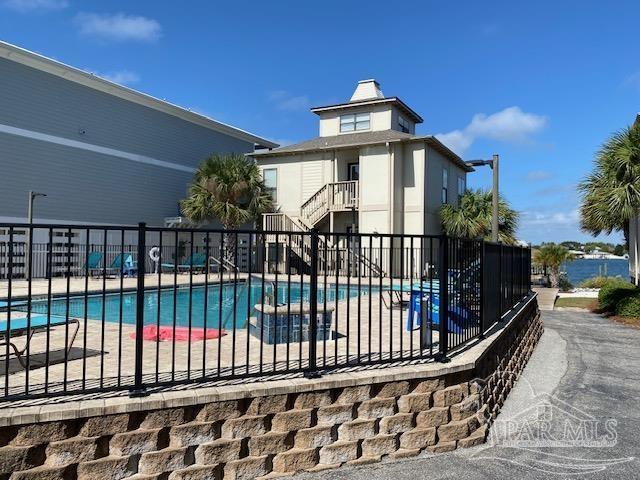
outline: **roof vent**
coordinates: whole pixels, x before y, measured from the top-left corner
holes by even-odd
[[[349,102],[354,102],[377,99],[383,99],[384,97],[379,84],[375,79],[360,80]]]

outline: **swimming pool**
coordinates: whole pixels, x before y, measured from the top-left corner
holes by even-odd
[[[194,286],[191,290],[187,287],[180,287],[176,289],[168,288],[146,291],[144,297],[144,324],[156,324],[159,316],[161,325],[173,325],[175,311],[176,325],[188,326],[191,311],[191,326],[196,327],[205,327],[205,286]],[[262,302],[262,284],[258,279],[257,284],[239,283],[215,284],[208,285],[206,300],[206,328],[217,328],[221,323],[223,328],[246,328],[249,306],[253,315],[253,306]],[[136,292],[130,292],[105,294],[104,300],[102,294],[86,296],[87,319],[102,320],[103,316],[106,322],[121,322],[127,324],[135,324],[136,314]],[[279,283],[277,290],[278,303],[290,303],[309,302],[310,287],[308,283],[301,285],[292,282],[290,285]],[[353,286],[348,290],[346,285],[327,285],[326,291],[323,285],[318,285],[318,303],[323,305],[325,298],[328,305],[347,298],[347,293],[351,297],[359,296],[357,286]],[[69,316],[77,318],[85,318],[85,296],[71,296],[69,300]],[[67,298],[53,298],[51,302],[51,314],[65,316],[67,309]],[[46,298],[32,301],[32,309],[34,313],[47,314],[48,307]],[[265,303],[268,303],[267,297],[273,295],[274,285],[265,282]],[[369,288],[362,287],[360,295],[368,295]]]

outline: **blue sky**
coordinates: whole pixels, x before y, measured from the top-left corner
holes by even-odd
[[[317,136],[317,117],[308,111],[309,107],[348,100],[358,79],[377,78],[387,96],[397,95],[425,118],[417,133],[438,134],[465,158],[488,157],[495,152],[501,155],[501,191],[522,215],[520,237],[532,242],[590,238],[578,231],[576,185],[590,169],[594,152],[610,133],[632,122],[640,107],[640,57],[637,53],[637,20],[640,16],[639,1],[438,2],[260,1],[210,2],[50,0],[0,0],[0,39],[91,71],[274,140],[289,143]],[[490,186],[489,170],[470,174],[469,186]]]

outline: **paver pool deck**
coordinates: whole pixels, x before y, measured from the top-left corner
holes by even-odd
[[[66,362],[64,348],[66,338],[72,330],[59,327],[51,330],[49,364],[46,363],[46,333],[38,333],[32,338],[30,346],[32,368],[28,373],[29,390],[33,393],[42,391],[45,382],[49,383],[51,391],[70,390],[78,388],[84,378],[86,387],[112,387],[118,385],[118,376],[122,385],[132,385],[135,353],[134,325],[81,318],[78,335]],[[239,328],[218,339],[193,342],[144,342],[143,369],[146,380],[155,381],[236,374],[258,373],[258,365],[262,364],[264,374],[276,370],[281,372],[288,366],[292,369],[307,366],[309,342],[292,343],[288,349],[286,345],[269,345],[252,335],[247,335],[247,328]],[[379,356],[388,357],[391,351],[397,359],[420,355],[420,331],[406,331],[406,307],[388,309],[378,293],[371,296],[355,296],[338,302],[337,314],[333,318],[332,330],[337,331],[336,339],[317,342],[317,359],[319,367],[333,365],[337,359],[344,365],[347,354],[354,364]],[[121,279],[88,279],[80,278],[56,278],[51,283],[52,295],[59,295],[120,289]],[[4,375],[7,369],[5,362],[0,362],[0,388],[15,393],[24,391],[27,374],[15,359],[11,359],[8,366],[9,376]],[[177,285],[204,284],[204,275],[164,275],[146,275],[145,286],[153,288]],[[31,287],[31,296],[47,296],[50,284],[45,280],[34,280]],[[30,292],[26,281],[14,280],[11,287],[13,298],[25,296]],[[134,289],[138,280],[134,278],[123,278],[122,289]],[[221,281],[244,280],[247,276],[226,274]],[[435,330],[430,336],[433,351],[437,351],[438,334]],[[211,274],[208,280],[213,286],[219,284],[221,275]],[[8,284],[4,281],[0,286],[0,298],[6,298]],[[348,279],[340,277],[338,283],[345,286]],[[16,343],[24,344],[25,337],[17,337]],[[351,278],[352,287],[357,288],[358,280]],[[337,282],[335,278],[327,278],[328,284]],[[292,277],[292,282],[300,283],[299,277]],[[369,288],[362,278],[363,291]],[[286,276],[279,276],[279,282],[286,281]],[[264,280],[273,280],[275,276],[269,275]],[[383,285],[389,285],[389,279],[384,279]],[[197,318],[199,312],[193,312],[193,319]],[[0,313],[0,318],[6,318],[6,313]],[[372,285],[379,287],[379,280]],[[13,316],[26,314],[16,312]],[[350,313],[347,317],[347,303]],[[421,352],[429,352],[428,347]]]

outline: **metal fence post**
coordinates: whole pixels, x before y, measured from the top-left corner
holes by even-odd
[[[486,315],[487,311],[486,304],[486,295],[485,291],[487,283],[486,274],[487,271],[485,263],[486,253],[486,242],[483,240],[481,240],[480,261],[480,333],[479,337],[482,339],[485,338],[486,324]]]
[[[450,361],[446,356],[448,348],[448,328],[449,306],[449,239],[446,234],[440,235],[440,246],[439,251],[440,255],[439,276],[439,350],[435,357],[437,361],[444,362]]]
[[[146,223],[142,222],[138,224],[137,261],[137,278],[136,301],[136,319],[135,362],[134,385],[130,392],[130,397],[138,397],[147,395],[146,388],[143,383],[143,339],[144,317],[145,264],[146,258]]]
[[[321,376],[317,369],[317,335],[318,311],[317,307],[318,297],[318,257],[319,237],[318,230],[314,228],[310,230],[311,240],[310,265],[310,295],[309,300],[310,304],[309,309],[310,320],[309,325],[309,355],[308,368],[304,375],[307,378],[317,378]],[[325,313],[323,311],[323,323]]]
[[[531,275],[532,261],[531,248],[527,246],[526,253],[526,272],[527,270],[526,276],[527,274],[526,281],[526,294],[528,295],[532,290]]]
[[[499,309],[498,316],[497,320],[500,321],[504,312],[504,299],[505,293],[503,289],[504,288],[503,281],[503,246],[500,242],[499,249],[499,282],[498,280],[499,289],[498,287],[500,297],[498,301]]]

